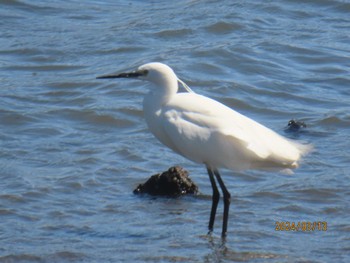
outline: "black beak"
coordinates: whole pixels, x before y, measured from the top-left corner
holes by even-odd
[[[147,75],[148,72],[146,71],[132,71],[134,72],[124,73],[114,74],[98,76],[96,79],[116,78],[135,78]]]

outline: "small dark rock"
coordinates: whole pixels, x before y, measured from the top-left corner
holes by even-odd
[[[190,194],[198,194],[198,188],[188,176],[188,172],[181,167],[176,166],[170,168],[166,171],[160,174],[156,174],[151,176],[144,184],[140,184],[133,192],[135,194],[142,194],[144,193],[152,195],[156,195],[176,197],[181,195]]]
[[[291,132],[296,132],[303,128],[306,128],[306,124],[302,121],[298,121],[298,120],[293,119],[289,121],[287,126],[285,130]]]

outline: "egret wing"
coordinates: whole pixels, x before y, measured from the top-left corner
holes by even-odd
[[[281,166],[290,165],[299,159],[302,147],[298,143],[288,140],[262,125],[216,101],[197,94],[179,93],[163,108],[163,117],[164,129],[169,135],[178,149],[186,148],[186,144],[195,142],[208,146],[215,146],[209,143],[205,144],[214,136],[227,143],[226,148],[232,144],[232,151],[250,158],[251,162],[258,162],[264,160],[270,160],[276,166],[279,162]],[[182,152],[182,154],[191,159],[189,155]]]

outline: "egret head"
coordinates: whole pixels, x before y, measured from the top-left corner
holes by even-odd
[[[177,84],[177,78],[173,70],[168,66],[162,63],[156,62],[151,62],[153,63],[148,63],[141,66],[136,70],[131,72],[114,74],[109,75],[105,75],[97,77],[97,79],[112,78],[136,78],[149,81],[159,85],[164,85],[172,83],[172,82]]]

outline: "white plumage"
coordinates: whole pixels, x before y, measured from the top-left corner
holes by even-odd
[[[137,77],[151,82],[150,91],[144,98],[143,108],[146,121],[150,130],[162,143],[183,156],[195,162],[206,164],[213,188],[213,202],[209,229],[212,230],[215,216],[218,194],[213,175],[215,175],[224,193],[226,218],[224,212],[223,235],[226,234],[229,200],[230,196],[221,178],[217,169],[221,167],[233,170],[252,169],[275,169],[296,168],[301,157],[309,150],[310,146],[285,138],[268,128],[245,116],[214,100],[195,93],[185,85],[189,93],[178,93],[178,82],[184,84],[176,75],[171,68],[164,64],[155,62],[140,66],[136,71],[114,75],[103,76],[98,78],[126,78]]]
[[[177,77],[170,67],[160,63],[150,63],[140,67],[139,70],[145,70],[149,73],[143,78],[152,82],[151,90],[144,100],[144,112],[147,124],[152,133],[164,144],[176,152],[195,162],[207,164],[213,168],[224,167],[233,170],[275,168],[296,168],[298,159],[308,150],[308,146],[289,140],[260,124],[216,101],[195,93],[178,93]]]

